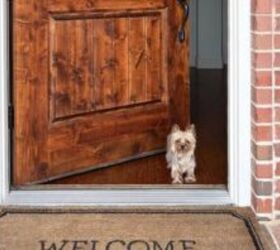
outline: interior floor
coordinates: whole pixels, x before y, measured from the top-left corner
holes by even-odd
[[[200,184],[227,184],[227,111],[227,73],[226,69],[192,69],[191,71],[191,120],[196,125],[197,131],[197,149],[196,151],[197,167],[196,173]]]

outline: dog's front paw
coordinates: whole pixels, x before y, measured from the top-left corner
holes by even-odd
[[[189,176],[185,178],[185,183],[192,183],[196,182],[196,177],[194,176]]]
[[[172,184],[183,184],[183,181],[180,179],[173,179]]]

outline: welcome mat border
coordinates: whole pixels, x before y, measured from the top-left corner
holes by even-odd
[[[258,232],[261,230],[253,213],[251,208],[223,207],[207,207],[209,208],[193,207],[188,208],[184,207],[175,208],[165,207],[161,208],[147,207],[131,207],[127,208],[113,207],[108,208],[106,207],[100,207],[96,208],[90,207],[71,207],[73,208],[65,207],[22,207],[0,207],[0,224],[2,218],[9,214],[195,214],[199,215],[216,214],[230,215],[242,221],[246,227],[254,245],[257,250],[265,250],[263,242]]]

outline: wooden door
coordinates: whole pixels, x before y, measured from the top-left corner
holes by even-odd
[[[13,64],[13,99],[15,111],[15,118],[13,134],[13,185],[42,183],[83,173],[108,168],[114,168],[114,174],[106,172],[108,184],[118,183],[118,168],[124,175],[132,169],[150,168],[156,182],[158,176],[168,183],[168,173],[163,158],[167,133],[174,122],[184,126],[189,123],[189,83],[188,60],[188,35],[184,43],[178,40],[178,31],[183,19],[183,10],[176,0],[27,0],[14,0],[12,4]],[[144,174],[140,179],[137,175],[131,175],[129,180],[123,179],[122,183],[146,183]],[[157,169],[155,174],[151,168]]]

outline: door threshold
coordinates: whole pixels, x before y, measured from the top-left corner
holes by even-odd
[[[223,190],[227,189],[227,186],[223,184],[190,184],[182,185],[176,184],[150,185],[84,185],[60,184],[54,185],[46,184],[44,185],[40,185],[20,186],[12,187],[11,191],[22,190],[30,191],[45,190],[113,190],[111,189],[120,190],[143,189],[177,189],[184,190],[188,189],[205,190],[215,189],[216,190]]]
[[[130,189],[132,188],[122,189],[77,189],[70,189],[64,186],[64,190],[61,189],[57,190],[53,189],[46,190],[45,186],[43,190],[11,190],[5,198],[3,205],[18,206],[36,206],[40,207],[53,206],[128,206],[169,206],[202,205],[225,205],[234,204],[234,200],[227,189],[215,188],[208,189],[204,187],[200,189],[188,188],[164,188]]]

